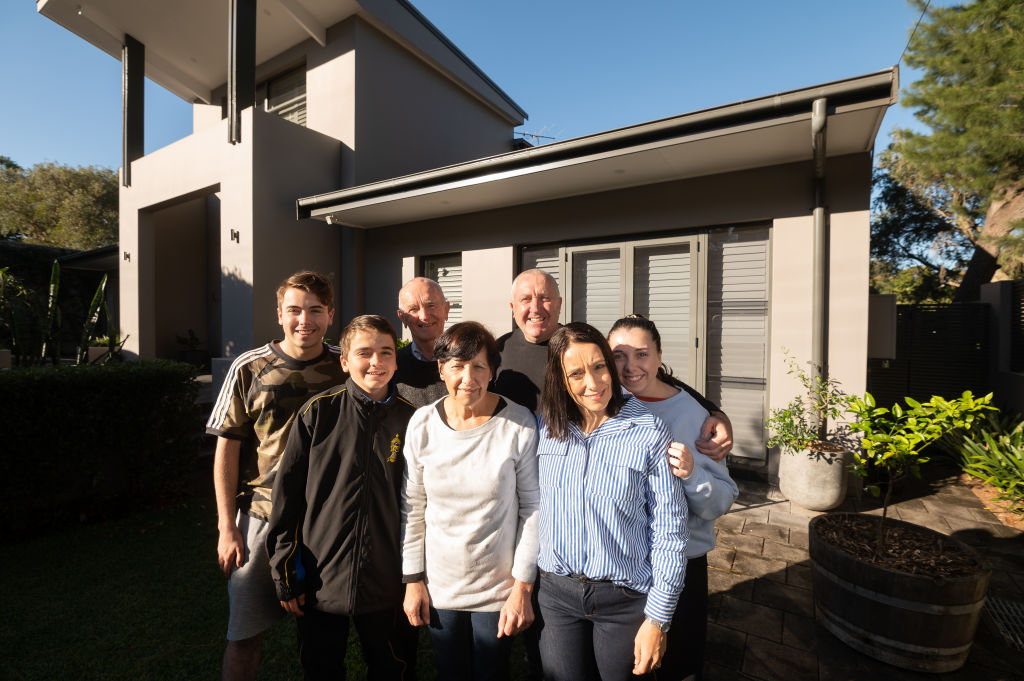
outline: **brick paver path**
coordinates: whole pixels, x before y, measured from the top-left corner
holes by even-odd
[[[766,484],[739,480],[741,495],[731,510],[717,522],[718,547],[708,555],[710,603],[706,674],[707,681],[753,680],[816,681],[874,680],[991,681],[1024,678],[1024,654],[1010,647],[989,623],[983,619],[966,666],[954,673],[937,675],[908,672],[876,661],[847,647],[815,623],[808,551],[807,522],[817,514],[790,503]],[[1001,524],[968,489],[958,484],[954,473],[936,467],[926,473],[927,481],[911,481],[898,491],[889,516],[923,525],[958,538],[978,549],[994,568],[988,595],[1024,603],[1024,534]],[[859,501],[852,491],[841,510],[881,514],[879,502],[865,494]]]

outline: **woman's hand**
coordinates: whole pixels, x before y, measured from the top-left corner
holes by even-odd
[[[429,593],[424,581],[410,582],[406,586],[406,591],[403,606],[404,611],[411,625],[415,627],[427,625],[429,621],[429,616],[430,600]]]
[[[510,595],[501,609],[499,619],[497,637],[512,636],[528,628],[534,620],[534,613],[532,607],[532,595],[533,585],[516,580]]]
[[[634,653],[634,662],[633,675],[644,675],[660,667],[667,645],[667,635],[645,619],[640,628],[635,638]]]
[[[733,435],[731,422],[725,413],[718,411],[711,413],[702,425],[700,437],[695,443],[697,450],[715,461],[720,461],[730,452],[733,446]]]
[[[694,462],[693,455],[685,444],[677,442],[672,442],[669,447],[667,454],[671,471],[677,477],[683,479],[689,478],[693,471],[694,467]]]

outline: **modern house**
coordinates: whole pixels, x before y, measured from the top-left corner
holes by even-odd
[[[562,285],[564,320],[585,320],[605,330],[616,317],[635,312],[651,316],[664,332],[666,364],[728,411],[736,426],[736,454],[758,467],[767,461],[763,421],[768,408],[788,402],[797,387],[785,371],[783,347],[801,361],[815,360],[852,392],[864,390],[867,353],[870,156],[885,110],[896,101],[898,72],[892,69],[538,147],[513,143],[513,131],[526,114],[406,0],[253,0],[158,2],[150,0],[39,0],[39,11],[123,61],[125,139],[121,199],[120,322],[130,350],[141,357],[172,355],[175,335],[190,327],[208,340],[214,356],[226,359],[276,335],[271,299],[277,283],[295,268],[308,267],[336,274],[340,322],[366,310],[392,315],[402,281],[419,273],[438,278],[453,302],[452,319],[477,319],[499,334],[512,328],[508,290],[515,273],[532,266],[549,270]],[[141,155],[141,74],[194,103],[194,134],[147,155]]]

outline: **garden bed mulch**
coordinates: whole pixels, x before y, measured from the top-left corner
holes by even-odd
[[[1009,503],[998,498],[999,491],[995,487],[963,472],[959,477],[959,483],[972,491],[984,505],[986,509],[993,513],[1002,524],[1024,533],[1024,514],[1013,511]]]

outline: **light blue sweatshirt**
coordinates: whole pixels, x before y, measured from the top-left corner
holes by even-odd
[[[663,421],[671,432],[674,440],[685,444],[693,455],[695,466],[688,479],[681,480],[684,486],[689,513],[688,519],[689,537],[685,552],[688,559],[703,556],[715,547],[714,523],[716,519],[728,511],[738,494],[737,486],[730,476],[724,461],[716,462],[697,451],[695,444],[700,435],[701,426],[709,414],[698,402],[685,391],[681,390],[677,395],[661,401],[643,403],[649,410]]]

